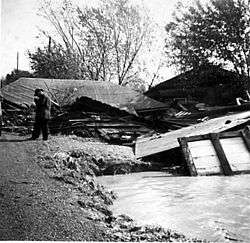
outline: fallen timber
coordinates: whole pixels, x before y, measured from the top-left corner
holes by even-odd
[[[187,112],[181,111],[171,116],[167,116],[162,118],[161,120],[163,120],[165,124],[169,127],[169,131],[178,129],[196,124],[202,122],[206,120],[215,118],[227,115],[230,112],[240,112],[249,111],[250,109],[250,103],[246,103],[241,105],[221,106],[211,107],[206,107],[204,110],[198,111]]]
[[[248,112],[243,112],[229,115],[213,119],[187,127],[170,132],[149,137],[141,137],[137,138],[135,145],[135,154],[136,158],[140,158],[155,154],[169,150],[174,148],[179,147],[178,138],[205,134],[210,133],[217,133],[225,131],[229,131],[228,130],[244,124],[247,125],[250,119],[250,111],[246,111]]]
[[[187,137],[183,137],[178,139],[184,156],[185,161],[187,164],[188,169],[191,176],[204,175],[224,175],[228,176],[236,174],[245,173],[250,173],[250,127],[247,126],[244,130],[231,132],[217,133],[212,133],[204,135],[193,136]]]

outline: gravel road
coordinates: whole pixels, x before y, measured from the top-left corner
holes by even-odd
[[[37,147],[47,147],[46,141],[29,141],[17,136],[7,134],[3,134],[0,138],[0,240],[75,240],[98,241],[105,240],[104,235],[104,230],[101,226],[88,219],[80,207],[77,206],[74,198],[77,192],[67,185],[52,179],[39,167],[35,160]]]

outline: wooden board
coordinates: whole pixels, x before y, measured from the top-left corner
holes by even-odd
[[[166,151],[173,148],[179,147],[178,138],[182,137],[186,137],[204,134],[211,133],[216,133],[225,131],[239,125],[246,123],[250,120],[250,111],[246,111],[248,112],[243,112],[231,115],[221,117],[213,119],[197,124],[177,130],[155,136],[145,138],[138,138],[135,145],[135,154],[136,158],[139,158],[155,154],[161,152]]]
[[[240,131],[223,133],[215,133],[203,135],[194,136],[185,138],[180,138],[179,140],[184,156],[186,162],[191,176],[200,175],[214,175],[218,174],[225,175],[230,175],[242,173],[250,173],[250,149],[248,145],[250,138],[250,131],[248,126],[244,131]],[[189,166],[191,160],[192,162],[192,167]],[[182,140],[186,141],[186,144],[183,144]],[[195,175],[194,170],[196,173]]]
[[[250,154],[242,138],[240,137],[235,137],[237,138],[226,139],[222,139],[220,140],[226,156],[229,162],[231,167],[234,172],[239,172],[250,171]]]
[[[198,175],[206,175],[217,174],[221,174],[221,169],[220,162],[218,158],[215,150],[211,141],[209,140],[204,140],[202,141],[198,141],[190,142],[188,143],[189,149],[193,159],[196,169]]]

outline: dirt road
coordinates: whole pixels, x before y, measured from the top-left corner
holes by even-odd
[[[77,240],[98,241],[103,240],[103,229],[87,219],[82,212],[81,208],[76,206],[73,199],[75,192],[71,187],[50,178],[39,166],[36,162],[36,152],[38,148],[42,148],[47,146],[46,142],[42,141],[28,141],[17,136],[4,134],[0,138],[0,240]]]

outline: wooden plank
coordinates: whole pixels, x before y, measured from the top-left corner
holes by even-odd
[[[212,143],[208,138],[207,140],[188,142],[188,144],[198,175],[209,175],[222,174],[221,166],[215,149]]]
[[[250,129],[248,125],[242,132],[241,130],[241,135],[246,146],[249,152],[250,152]]]
[[[242,164],[231,164],[231,167],[234,173],[246,173],[250,171],[250,165],[249,163],[246,163]]]
[[[193,157],[201,157],[213,155],[216,155],[216,153],[213,146],[212,142],[209,140],[201,140],[203,141],[188,142],[189,147]]]
[[[170,132],[155,136],[144,138],[138,138],[135,145],[135,154],[137,158],[139,158],[165,151],[180,146],[177,139],[180,137],[187,137],[207,134],[208,133],[216,133],[224,131],[245,123],[249,121],[250,111],[235,114],[221,117],[209,120],[195,125]]]
[[[189,142],[198,141],[205,140],[209,139],[209,135],[207,134],[203,134],[205,135],[199,135],[186,137],[187,141]]]
[[[206,140],[210,138],[209,135],[210,134],[206,134],[202,135],[199,135],[187,137],[187,141],[189,142],[196,141]],[[220,138],[232,138],[237,137],[241,135],[241,132],[239,131],[232,131],[230,132],[222,133],[220,134]]]
[[[210,167],[216,166],[220,167],[220,165],[216,152],[215,153],[215,154],[203,156],[198,157],[194,157],[192,154],[193,161],[195,162],[195,164],[196,168],[201,167],[207,166]],[[191,153],[191,154],[193,153],[192,152],[190,149]]]
[[[217,133],[211,133],[210,136],[211,142],[212,142],[215,149],[218,157],[220,161],[221,165],[224,175],[229,176],[229,175],[233,175],[233,173],[229,163],[223,149],[219,139],[219,134]]]
[[[250,163],[250,155],[248,151],[242,152],[244,153],[240,153],[226,152],[225,150],[225,153],[230,164],[235,163],[239,164],[248,163],[250,164],[249,161]],[[243,145],[244,147],[244,144]]]
[[[241,154],[249,154],[248,150],[245,145],[243,140],[242,137],[237,137],[233,138],[226,138],[221,139],[220,137],[220,141],[223,147],[224,152],[226,152],[232,156],[239,156]]]
[[[220,140],[225,154],[231,167],[233,172],[245,172],[250,170],[250,154],[248,149],[245,145],[244,141],[242,137],[237,137],[239,138],[223,139]]]
[[[183,153],[185,160],[187,163],[188,168],[191,176],[197,176],[197,173],[195,165],[193,161],[192,156],[188,147],[188,142],[187,144],[186,138],[179,138],[178,141],[180,143]]]
[[[112,123],[106,124],[97,124],[93,123],[91,124],[81,124],[85,127],[90,128],[119,128],[117,129],[122,128],[135,128],[137,129],[141,127],[136,125],[130,124],[110,124]],[[79,122],[78,125],[80,125]]]
[[[216,166],[207,166],[205,167],[197,167],[197,170],[198,176],[207,176],[216,175],[220,175],[222,174],[221,171],[220,167]]]
[[[69,122],[74,123],[82,123],[83,125],[90,126],[97,126],[114,127],[131,127],[138,128],[142,127],[142,125],[133,123],[123,123],[111,121],[106,122],[106,121],[98,121],[93,120],[85,121],[81,121],[81,119],[77,119],[75,120],[69,120]]]

